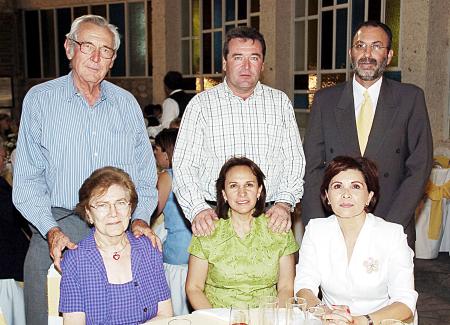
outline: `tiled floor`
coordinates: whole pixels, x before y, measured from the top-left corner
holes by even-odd
[[[431,260],[415,259],[415,281],[416,289],[419,293],[417,308],[419,315],[419,325],[450,325],[450,257],[448,253],[440,253],[437,259]]]

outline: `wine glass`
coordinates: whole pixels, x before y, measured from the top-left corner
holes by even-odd
[[[306,299],[298,297],[290,297],[286,302],[286,325],[292,325],[303,324],[306,317],[307,304]]]
[[[259,324],[262,325],[278,325],[278,298],[275,296],[264,296],[260,298],[259,311]]]
[[[230,320],[229,324],[232,325],[249,325],[250,323],[250,318],[249,307],[247,303],[241,302],[236,302],[231,306],[230,311]]]
[[[310,325],[318,325],[322,324],[322,319],[325,314],[325,310],[323,307],[317,306],[316,307],[312,307],[308,308],[307,313],[307,324]]]
[[[401,321],[394,319],[385,319],[380,322],[381,325],[404,325],[405,323]]]

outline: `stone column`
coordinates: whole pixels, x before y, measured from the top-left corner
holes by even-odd
[[[167,71],[174,70],[181,71],[181,2],[177,0],[152,0],[152,40],[153,62],[153,103],[161,103],[166,97],[163,82],[163,78]]]
[[[267,47],[265,63],[265,70],[263,73],[263,82],[273,87],[283,91],[292,97],[293,87],[292,73],[293,65],[292,50],[293,32],[292,30],[293,26],[292,22],[293,18],[293,7],[292,0],[276,1],[278,0],[260,0],[260,32],[264,35]]]
[[[433,134],[434,146],[450,148],[448,119],[449,115],[449,101],[450,47],[449,43],[450,35],[450,1],[445,1],[408,0],[402,1],[401,18],[401,42],[400,65],[402,73],[402,82],[412,83],[424,89]]]

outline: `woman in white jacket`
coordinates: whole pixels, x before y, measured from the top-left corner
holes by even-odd
[[[409,247],[401,225],[388,222],[369,213],[375,208],[379,193],[377,170],[375,164],[366,158],[353,158],[340,156],[331,161],[326,169],[321,189],[321,197],[324,208],[333,214],[327,218],[311,219],[306,229],[300,250],[295,281],[295,291],[297,295],[306,299],[309,307],[323,304],[326,311],[324,318],[328,324],[379,324],[381,320],[391,318],[410,321],[413,317],[418,295],[414,289],[413,252]],[[319,286],[322,292],[322,302],[317,298]]]

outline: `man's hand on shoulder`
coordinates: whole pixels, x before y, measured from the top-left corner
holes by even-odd
[[[196,215],[192,222],[192,231],[195,236],[208,236],[212,234],[215,228],[214,220],[218,220],[218,219],[217,215],[213,209],[209,208],[202,211]]]
[[[60,262],[61,264],[62,253],[65,248],[72,249],[77,248],[77,245],[71,241],[69,237],[64,234],[62,230],[58,227],[53,227],[48,231],[47,235],[47,239],[49,248],[49,252],[52,259],[57,270],[61,271]]]
[[[282,202],[278,202],[272,206],[266,213],[266,214],[270,219],[268,223],[268,227],[274,232],[288,232],[291,228],[291,220],[290,205],[286,203]]]
[[[140,219],[136,219],[132,222],[131,227],[134,237],[138,238],[143,235],[149,238],[152,243],[153,247],[158,247],[159,252],[162,252],[162,244],[160,239],[145,221]]]

